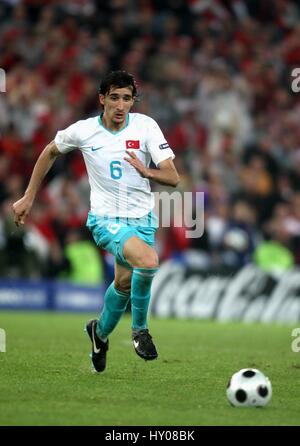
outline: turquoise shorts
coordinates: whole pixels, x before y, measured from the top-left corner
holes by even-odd
[[[149,245],[149,246],[154,247],[155,243],[155,233],[158,227],[158,218],[152,211],[140,218],[113,217],[103,216],[98,216],[90,212],[88,214],[86,225],[92,233],[94,239],[97,245],[115,256],[117,263],[129,269],[133,269],[126,260],[123,254],[123,247],[126,240],[133,236],[137,236]]]

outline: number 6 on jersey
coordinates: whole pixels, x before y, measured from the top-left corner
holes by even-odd
[[[116,165],[119,166],[121,166],[121,162],[119,161],[112,161],[110,164],[110,169],[111,177],[114,179],[120,179],[122,176],[122,171],[121,167],[116,167]]]

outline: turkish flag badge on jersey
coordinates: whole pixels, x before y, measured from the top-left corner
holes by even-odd
[[[126,140],[126,149],[140,149],[140,141],[138,140]]]

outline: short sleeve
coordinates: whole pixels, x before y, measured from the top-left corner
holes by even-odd
[[[147,138],[146,145],[152,159],[156,166],[161,162],[169,158],[174,159],[175,155],[170,147],[156,121],[151,118],[149,118],[147,129]]]
[[[56,145],[58,149],[61,153],[67,153],[75,149],[80,147],[80,142],[78,134],[78,123],[74,123],[68,127],[64,130],[62,130],[58,131],[56,135],[54,140]]]

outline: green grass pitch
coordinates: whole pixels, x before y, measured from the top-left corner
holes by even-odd
[[[144,426],[261,425],[300,425],[300,353],[293,353],[291,347],[293,326],[230,323],[222,323],[150,318],[151,331],[159,353],[159,360],[147,363],[136,355],[130,341],[130,316],[126,315],[112,335],[106,371],[102,374],[92,374],[89,355],[90,341],[83,329],[85,322],[92,316],[87,314],[27,313],[2,311],[0,315],[0,327],[5,329],[7,338],[6,353],[0,353],[0,425],[67,425]],[[228,379],[234,372],[245,367],[255,367],[263,371],[271,380],[273,388],[273,398],[266,408],[233,408],[228,403],[225,394]]]

